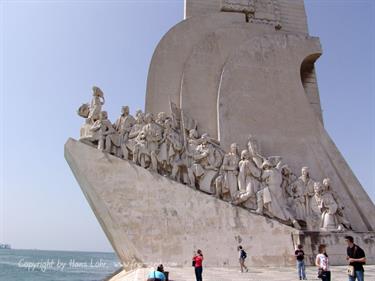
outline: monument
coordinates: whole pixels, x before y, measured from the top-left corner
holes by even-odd
[[[134,263],[147,266],[159,262],[180,266],[190,266],[192,250],[204,249],[206,266],[237,266],[236,247],[240,244],[252,250],[247,254],[251,265],[287,265],[293,263],[293,248],[300,243],[305,245],[305,251],[311,263],[320,243],[329,244],[332,264],[346,264],[343,238],[348,232],[361,244],[366,246],[369,263],[375,263],[375,207],[324,128],[314,64],[322,53],[319,39],[308,34],[303,0],[206,0],[185,0],[185,20],[177,24],[162,38],[153,55],[148,74],[145,112],[138,110],[133,117],[127,106],[122,106],[119,118],[113,123],[108,119],[103,90],[93,86],[92,102],[79,107],[78,114],[86,120],[81,129],[79,142],[70,138],[65,145],[65,156],[81,188],[114,249],[127,269]]]

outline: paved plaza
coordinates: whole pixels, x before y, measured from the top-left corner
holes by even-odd
[[[206,281],[270,281],[268,280],[277,281],[288,281],[299,280],[296,276],[296,269],[292,267],[256,267],[250,269],[248,273],[240,273],[238,269],[234,268],[204,268],[203,275],[203,280]],[[166,270],[170,272],[169,276],[171,281],[195,281],[194,268],[166,268]],[[110,280],[112,281],[143,281],[147,280],[147,275],[150,270],[148,269],[139,269],[127,274],[123,272]],[[346,273],[346,266],[335,266],[331,267],[331,275],[332,273],[331,281],[344,281],[348,280]],[[375,281],[375,265],[370,266],[365,266],[365,281]],[[309,266],[306,270],[307,274],[307,280],[321,280],[317,278],[317,268]]]

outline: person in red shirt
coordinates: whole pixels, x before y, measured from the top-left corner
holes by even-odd
[[[202,268],[203,256],[202,251],[199,249],[198,249],[196,254],[194,255],[192,259],[193,261],[193,265],[195,269],[195,271],[196,281],[203,281],[202,276],[203,266]]]

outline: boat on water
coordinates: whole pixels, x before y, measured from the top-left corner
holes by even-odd
[[[0,243],[0,249],[11,249],[11,245],[9,244],[4,244]]]

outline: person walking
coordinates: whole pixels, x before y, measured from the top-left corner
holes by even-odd
[[[295,255],[297,263],[297,271],[299,279],[300,280],[307,280],[305,271],[304,254],[303,247],[300,243],[297,247],[297,248],[295,251]]]
[[[199,248],[196,253],[194,255],[192,259],[193,261],[193,265],[195,269],[195,271],[196,281],[200,281],[204,280],[202,278],[203,267],[202,265],[203,259],[203,255],[201,250]]]
[[[357,280],[360,281],[364,281],[364,270],[363,266],[366,262],[366,258],[364,250],[354,243],[354,238],[351,236],[345,236],[345,240],[346,240],[348,246],[347,249],[347,261],[349,262],[348,271],[349,281],[353,281]]]
[[[248,269],[246,265],[245,264],[245,260],[247,257],[247,253],[244,251],[242,246],[240,244],[237,249],[239,254],[239,261],[241,272],[242,274],[244,270],[247,272],[248,272]]]
[[[326,245],[322,244],[321,244],[318,249],[319,253],[316,257],[315,263],[318,268],[318,278],[322,279],[322,281],[330,281],[331,279],[331,273],[329,270],[329,265],[328,256],[326,250]]]

